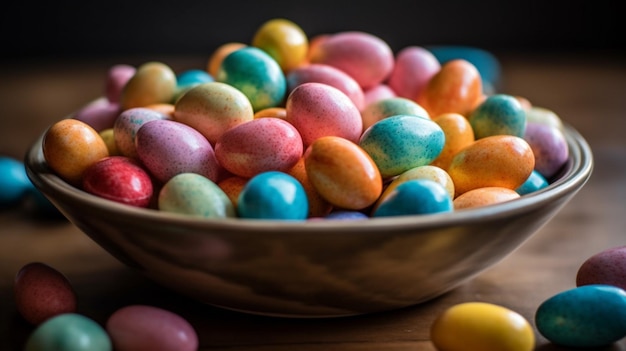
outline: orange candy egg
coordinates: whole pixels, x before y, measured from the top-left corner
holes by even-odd
[[[120,100],[120,107],[124,110],[136,107],[144,107],[148,105],[164,103],[171,103],[175,94],[177,82],[176,76],[172,69],[166,64],[159,62],[147,62],[138,67],[135,74],[131,77],[122,90]]]
[[[447,170],[455,154],[475,141],[475,138],[473,130],[467,118],[457,113],[448,113],[435,117],[434,120],[443,130],[445,137],[445,143],[443,149],[439,155],[431,164],[438,167]]]
[[[505,202],[519,198],[521,196],[514,190],[501,187],[486,187],[484,188],[479,188],[468,191],[457,197],[453,200],[454,209],[457,210],[480,207]]]
[[[302,158],[290,169],[286,173],[297,179],[302,185],[307,195],[309,206],[309,212],[308,216],[311,218],[316,217],[323,217],[329,214],[333,207],[329,202],[324,199],[312,185],[306,172],[304,158]]]

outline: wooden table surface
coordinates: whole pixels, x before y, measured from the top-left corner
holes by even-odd
[[[64,273],[71,280],[79,299],[78,312],[103,324],[113,311],[128,304],[149,304],[168,309],[186,318],[198,332],[201,350],[259,351],[270,350],[360,350],[435,350],[429,339],[429,328],[435,317],[445,309],[455,304],[470,301],[484,301],[502,305],[519,312],[534,325],[534,314],[540,303],[554,294],[574,287],[577,269],[590,256],[604,249],[626,244],[626,93],[626,67],[624,59],[601,54],[551,55],[499,54],[502,67],[500,92],[524,96],[536,105],[550,108],[584,135],[593,149],[595,166],[591,179],[558,215],[513,253],[498,264],[451,292],[428,303],[395,311],[354,317],[330,319],[284,319],[248,315],[219,309],[192,301],[159,286],[118,262],[67,221],[43,219],[24,208],[0,209],[0,350],[20,350],[33,327],[24,322],[16,311],[12,289],[16,271],[30,261],[46,262]],[[161,60],[176,69],[203,68],[206,62],[204,57],[136,57],[124,60],[113,58],[57,63],[40,60],[0,65],[0,155],[21,159],[30,143],[50,124],[103,93],[104,75],[109,66],[116,63],[140,64],[148,60]],[[551,344],[536,331],[537,350],[564,350]],[[626,340],[621,340],[605,350],[626,350]]]

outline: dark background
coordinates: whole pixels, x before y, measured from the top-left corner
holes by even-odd
[[[146,1],[113,1],[96,2],[90,1],[77,2],[53,1],[42,3],[27,1],[16,2],[1,11],[2,48],[3,60],[83,58],[128,55],[207,55],[220,44],[231,41],[249,42],[255,30],[266,20],[277,17],[287,18],[299,24],[309,36],[346,30],[360,30],[372,33],[387,41],[394,51],[409,45],[468,45],[496,51],[527,51],[548,52],[587,51],[623,54],[626,41],[623,11],[619,10],[618,1],[485,1],[418,1],[376,0],[367,2],[334,0],[302,1]]]

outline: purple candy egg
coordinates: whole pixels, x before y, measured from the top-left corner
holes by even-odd
[[[626,290],[626,246],[620,246],[607,249],[596,254],[588,258],[579,268],[576,278],[576,286],[595,284],[603,284],[616,286]]]
[[[530,146],[535,156],[535,170],[548,179],[554,176],[563,166],[567,161],[569,154],[568,146],[564,134],[559,128],[545,124],[534,122],[528,122],[526,128],[524,138]]]

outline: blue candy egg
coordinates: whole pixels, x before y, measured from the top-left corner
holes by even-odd
[[[258,174],[250,179],[242,189],[239,195],[237,203],[237,210],[239,218],[262,219],[291,220],[303,220],[307,218],[308,212],[308,199],[302,184],[294,177],[285,173],[277,171],[269,171]]]
[[[389,194],[384,198],[374,212],[372,217],[379,217],[409,215],[421,215],[453,211],[453,201],[448,191],[439,183],[429,179],[412,179],[404,182],[399,185]]]
[[[326,218],[324,219],[339,220],[353,220],[368,219],[369,217],[365,214],[363,212],[351,210],[336,210],[331,212],[323,218]]]
[[[198,69],[191,69],[184,71],[177,75],[177,87],[184,87],[191,86],[214,81],[214,78],[206,71]]]
[[[530,175],[523,184],[519,186],[515,191],[520,195],[530,194],[531,193],[542,189],[548,186],[549,184],[546,178],[537,171],[533,170]]]
[[[621,339],[626,336],[626,293],[623,289],[609,285],[594,284],[582,286],[561,292],[544,301],[536,311],[535,320],[537,329],[543,336],[554,344],[570,347],[599,347],[608,345]]]
[[[442,151],[445,143],[445,135],[441,127],[432,120],[412,115],[396,115],[378,121],[365,130],[359,139],[359,146],[366,151],[378,167],[383,178],[393,177],[413,168],[430,164]]]
[[[503,94],[490,95],[485,101],[484,101],[472,112],[468,118],[476,139],[494,135],[513,135],[519,137],[523,137],[525,133],[527,121],[526,120],[526,113],[518,99],[514,96]]]
[[[18,204],[23,198],[31,187],[32,187],[29,179],[27,176],[23,163],[12,158],[2,156],[4,157],[0,157],[0,207],[5,207]]]

